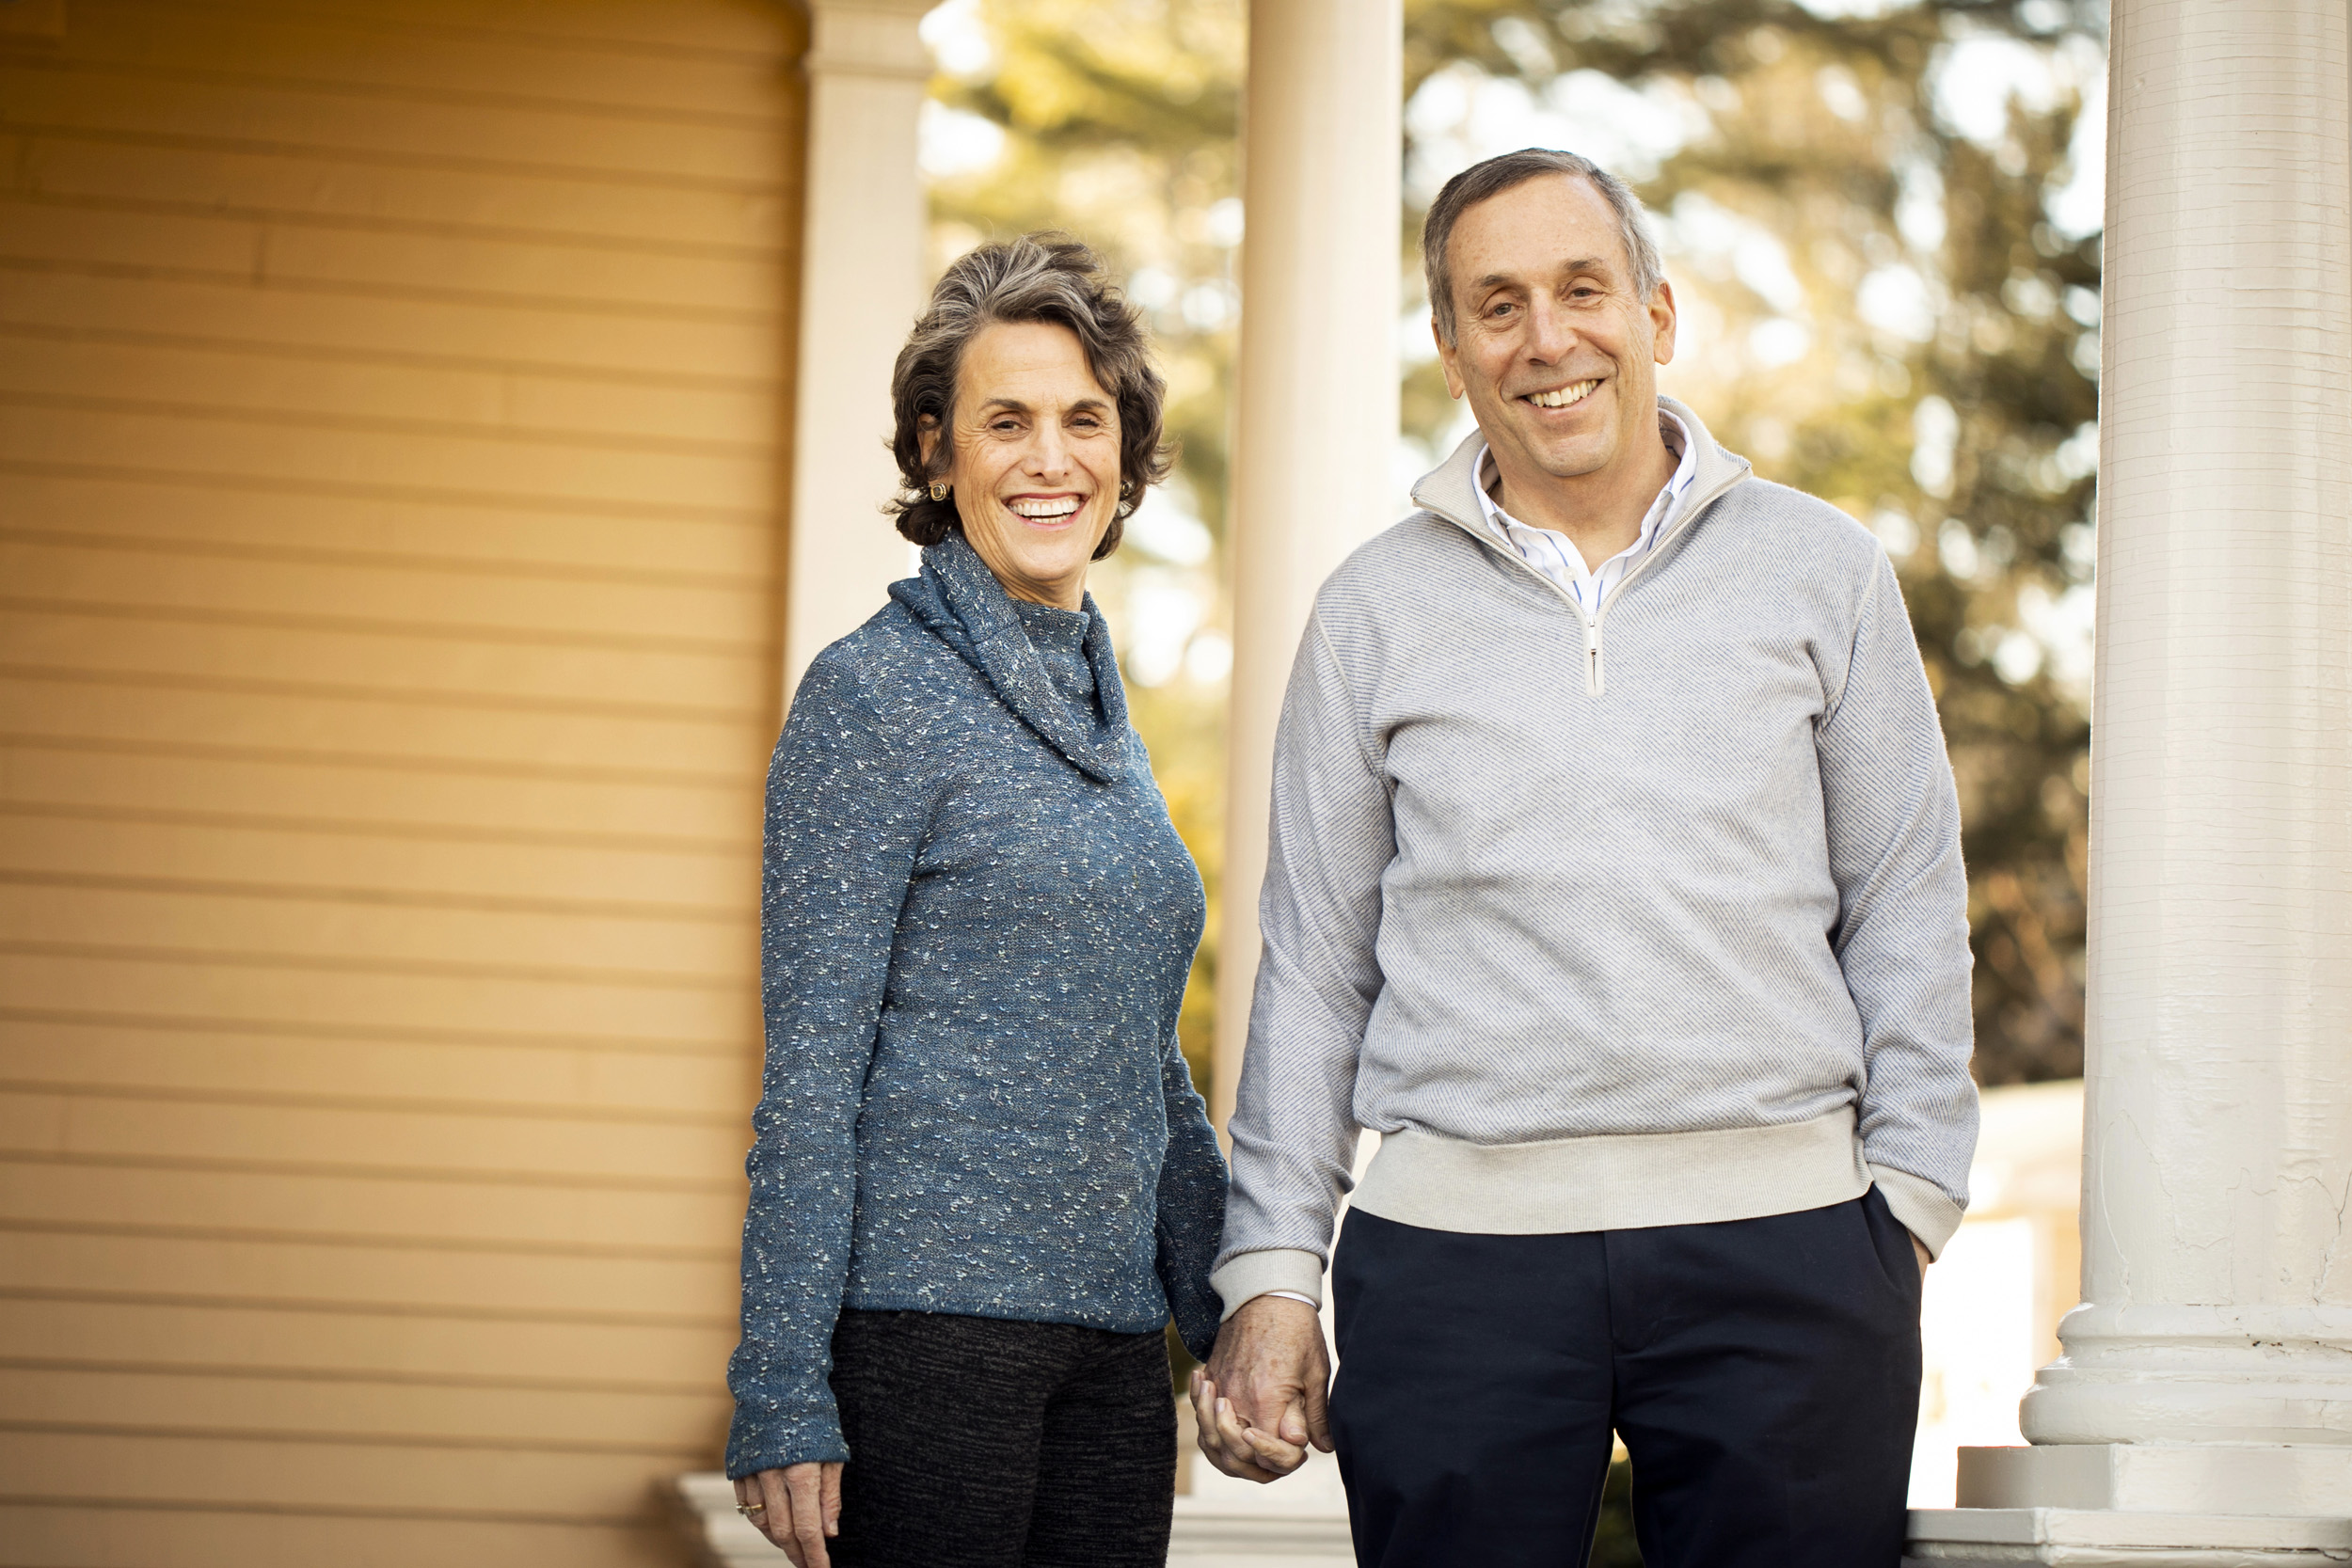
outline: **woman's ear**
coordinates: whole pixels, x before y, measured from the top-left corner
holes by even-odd
[[[941,435],[940,422],[936,416],[927,414],[918,419],[918,439],[922,467],[927,473],[931,471]]]

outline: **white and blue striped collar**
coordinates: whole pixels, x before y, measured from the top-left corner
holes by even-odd
[[[1564,534],[1525,525],[1503,511],[1491,496],[1494,472],[1491,453],[1483,442],[1471,466],[1479,505],[1486,526],[1526,562],[1575,595],[1588,614],[1596,612],[1608,589],[1654,546],[1665,524],[1697,474],[1697,442],[1689,427],[1676,413],[1661,405],[1659,414],[1661,435],[1670,451],[1678,452],[1678,466],[1645,514],[1636,542],[1597,567],[1589,567],[1574,546]]]

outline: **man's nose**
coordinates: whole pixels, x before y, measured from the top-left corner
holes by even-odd
[[[1576,330],[1568,315],[1556,302],[1539,296],[1532,302],[1529,309],[1526,351],[1531,358],[1543,363],[1554,363],[1565,356],[1576,342]]]

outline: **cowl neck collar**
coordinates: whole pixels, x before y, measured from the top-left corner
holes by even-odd
[[[1094,675],[1100,722],[1089,722],[1055,687],[1007,592],[960,532],[922,550],[921,577],[893,584],[890,593],[986,677],[1000,699],[1056,752],[1089,776],[1107,784],[1122,782],[1129,772],[1128,711],[1107,626],[1089,593],[1082,604],[1087,622],[1082,649]]]

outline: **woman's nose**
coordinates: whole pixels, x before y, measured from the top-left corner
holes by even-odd
[[[1031,448],[1028,466],[1031,471],[1044,478],[1058,477],[1069,467],[1069,448],[1059,430],[1048,426],[1040,432]]]

